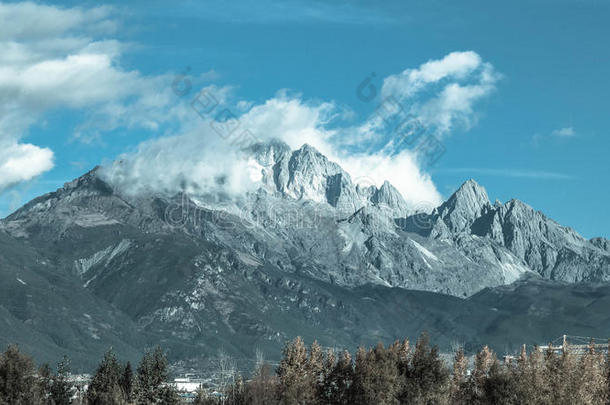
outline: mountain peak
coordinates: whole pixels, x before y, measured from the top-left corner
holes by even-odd
[[[299,149],[292,152],[284,165],[277,167],[274,175],[278,182],[278,190],[295,199],[304,199],[317,202],[328,202],[331,206],[346,205],[353,210],[356,192],[349,175],[337,164],[333,162],[309,144],[304,144]]]
[[[448,203],[454,206],[459,206],[472,208],[478,211],[482,207],[490,204],[489,198],[485,189],[473,179],[469,179],[461,185],[447,201],[446,204]]]
[[[316,148],[307,143],[304,143],[298,150],[299,152],[304,153],[320,155],[324,156],[316,149]]]
[[[403,214],[408,210],[407,205],[403,197],[400,193],[390,182],[386,180],[379,189],[375,191],[371,198],[371,201],[376,204],[384,205],[388,207],[397,211],[398,213]]]
[[[473,179],[469,179],[463,183],[453,195],[469,195],[474,196],[487,202],[489,202],[488,196],[485,188],[478,183]]]
[[[486,190],[473,179],[469,179],[445,202],[438,209],[440,216],[452,231],[457,232],[467,230],[477,218],[481,216],[491,205]]]

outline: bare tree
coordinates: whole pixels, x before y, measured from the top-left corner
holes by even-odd
[[[221,402],[224,405],[226,401],[226,394],[228,389],[235,386],[236,366],[235,360],[226,353],[223,349],[219,349],[216,364],[216,376],[218,383],[218,391],[222,393]]]

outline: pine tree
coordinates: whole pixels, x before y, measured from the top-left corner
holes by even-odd
[[[71,403],[72,391],[72,386],[68,380],[70,371],[70,363],[68,357],[64,356],[63,360],[58,363],[56,374],[53,376],[51,384],[50,395],[54,405],[68,405]]]
[[[541,404],[545,404],[544,386],[545,382],[544,373],[545,373],[543,356],[540,349],[537,345],[531,352],[528,357],[523,370],[520,370],[519,376],[520,396],[522,403]]]
[[[326,354],[320,379],[318,384],[315,403],[320,405],[327,404],[331,404],[333,388],[332,384],[332,375],[335,368],[337,359],[334,351],[329,349]]]
[[[409,340],[405,339],[399,346],[397,350],[398,350],[397,356],[398,364],[398,369],[401,374],[403,374],[407,372],[411,358],[410,359],[411,353],[411,349]]]
[[[468,397],[466,392],[467,374],[468,359],[466,357],[463,348],[458,348],[454,356],[453,369],[453,374],[451,380],[450,396],[452,405],[468,405]]]
[[[307,378],[309,369],[307,351],[303,341],[299,336],[295,340],[287,344],[283,351],[283,356],[277,370],[277,375],[279,380],[278,391],[278,398],[281,405],[305,405],[310,397],[311,389],[311,379]]]
[[[521,349],[519,357],[517,361],[518,366],[521,367],[525,368],[527,365],[527,360],[528,360],[527,356],[527,352],[526,345],[524,344]]]
[[[180,403],[180,399],[176,390],[173,386],[167,385],[162,385],[158,390],[156,402],[160,404],[167,405],[177,405]]]
[[[603,356],[595,351],[594,341],[591,341],[587,352],[582,357],[580,363],[580,374],[581,378],[579,386],[578,397],[579,403],[584,405],[603,404],[607,402],[608,398],[604,362]]]
[[[377,404],[389,405],[398,404],[398,396],[400,392],[400,379],[398,366],[398,350],[394,351],[384,348],[383,344],[379,343],[373,350],[369,352],[369,356],[372,356],[372,361],[374,369],[374,374],[373,383],[376,388]]]
[[[134,389],[137,404],[148,404],[155,403],[163,395],[163,384],[168,380],[167,359],[161,348],[158,345],[152,352],[147,351],[142,358],[137,370],[137,374],[136,383]]]
[[[350,404],[350,389],[353,379],[353,366],[351,356],[348,351],[344,351],[338,360],[334,359],[334,353],[332,357],[328,354],[326,361],[326,367],[327,371],[325,375],[323,387],[323,395],[320,402],[321,404],[344,405]],[[332,370],[330,368],[332,364]]]
[[[577,360],[572,351],[567,341],[564,341],[562,348],[562,353],[558,373],[555,377],[560,383],[558,386],[558,392],[556,398],[557,403],[561,403],[572,404],[577,402],[579,380]]]
[[[468,399],[467,402],[470,404],[485,404],[485,383],[495,356],[488,346],[484,346],[483,349],[476,354],[474,360],[474,367],[470,376],[467,382],[465,392]]]
[[[39,403],[44,405],[50,404],[50,396],[53,377],[51,368],[48,363],[45,363],[39,367],[37,373],[38,377],[35,389],[36,391],[36,398]]]
[[[514,372],[513,374],[510,364],[505,364],[501,365],[499,361],[494,357],[486,377],[483,383],[483,403],[490,405],[516,405],[520,404],[517,392],[517,383]]]
[[[537,389],[540,395],[544,404],[554,404],[559,402],[563,390],[562,381],[557,378],[561,371],[561,359],[557,356],[555,347],[550,342],[544,356],[544,362],[541,383],[542,385]]]
[[[314,341],[310,347],[306,365],[306,372],[304,384],[305,384],[304,402],[308,404],[315,404],[318,397],[318,393],[322,389],[322,385],[324,380],[324,371],[325,361],[321,346],[319,345],[317,341]]]
[[[216,398],[213,398],[208,395],[203,389],[199,389],[193,403],[195,404],[193,405],[220,405],[220,401]]]
[[[104,357],[90,383],[87,392],[88,405],[120,405],[125,403],[125,399],[120,384],[122,369],[118,362],[116,357],[111,349],[105,353]]]
[[[528,395],[527,388],[528,390],[527,382],[526,377],[527,379],[528,359],[526,345],[524,344],[521,349],[519,356],[516,363],[516,368],[514,372],[515,376],[516,384],[516,394],[518,399],[521,403],[525,403],[525,399]]]
[[[372,404],[387,405],[398,404],[399,382],[399,375],[397,366],[397,359],[392,352],[384,348],[383,344],[379,343],[375,348],[367,352],[362,349],[357,352],[352,391],[352,400],[354,404]]]
[[[606,387],[606,388],[607,402],[606,400],[607,405],[610,405],[610,340],[609,338],[607,345],[607,353],[605,365]]]
[[[417,342],[407,372],[402,376],[404,381],[400,398],[401,404],[421,403],[425,404],[430,403],[442,403],[448,396],[449,387],[450,383],[449,378],[449,371],[441,359],[437,347],[430,347],[430,342],[428,334],[424,331]]]
[[[195,396],[194,402],[193,400],[194,405],[209,405],[210,403],[208,399],[208,397],[204,389],[200,387],[197,391],[196,398]]]
[[[125,366],[121,377],[120,384],[124,394],[126,400],[129,401],[133,400],[134,379],[132,367],[130,362],[128,361]]]
[[[36,380],[34,374],[35,367],[32,359],[28,356],[20,352],[18,345],[10,345],[4,353],[0,355],[0,403],[15,405],[30,405],[35,403],[39,400],[36,396],[37,390]]]
[[[367,357],[367,353],[364,347],[360,346],[357,350],[354,363],[353,378],[349,393],[349,403],[355,405],[363,405],[367,404],[367,391],[369,383],[368,381],[368,377],[371,373]]]

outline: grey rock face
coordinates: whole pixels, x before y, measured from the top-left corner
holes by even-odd
[[[99,300],[121,311],[141,331],[162,336],[182,349],[184,344],[235,344],[234,351],[257,344],[270,348],[305,330],[321,340],[358,343],[363,336],[372,341],[400,337],[392,322],[381,322],[382,314],[368,313],[362,297],[373,294],[381,307],[391,298],[397,314],[417,325],[419,320],[401,306],[412,306],[414,297],[426,297],[427,302],[451,302],[443,309],[450,312],[458,297],[470,297],[487,288],[507,285],[522,279],[601,282],[610,280],[610,241],[600,238],[588,241],[517,200],[492,205],[484,189],[471,179],[431,213],[412,214],[399,192],[388,181],[379,187],[355,185],[349,174],[309,145],[293,151],[280,141],[254,145],[249,151],[260,166],[263,182],[259,190],[232,201],[206,196],[147,194],[133,196],[109,184],[96,169],[52,192],[35,199],[0,222],[0,232],[11,250],[20,245],[77,285],[79,294],[91,294],[86,305]],[[405,290],[421,290],[437,294],[427,295]],[[16,266],[12,266],[10,276],[16,279]]]
[[[398,218],[405,215],[410,211],[403,197],[397,189],[391,185],[388,181],[385,181],[379,189],[375,189],[373,195],[369,198],[374,204],[387,207],[391,210],[393,217]]]
[[[263,182],[269,190],[278,191],[282,196],[293,200],[308,201],[319,203],[327,203],[343,214],[348,216],[363,206],[370,204],[382,206],[396,217],[400,217],[408,212],[408,207],[400,193],[387,181],[379,188],[372,186],[365,188],[353,183],[350,175],[335,163],[330,161],[313,147],[306,145],[295,151],[291,151],[286,144],[278,141],[255,145],[249,149],[257,162],[262,166]]]
[[[571,228],[564,227],[519,200],[511,200],[505,204],[495,208],[479,218],[472,228],[473,233],[490,239],[505,247],[522,260],[533,270],[548,279],[572,282],[587,281],[610,281],[610,257],[602,242],[595,243],[584,239]]]
[[[610,257],[608,253],[608,239],[598,238],[587,241],[570,228],[564,227],[519,200],[511,200],[504,204],[497,202],[491,205],[484,189],[473,180],[469,180],[444,203],[424,219],[431,224],[429,231],[419,232],[424,235],[436,239],[452,241],[458,245],[471,238],[483,238],[488,245],[506,249],[523,266],[546,279],[572,282],[588,281],[597,282],[610,281]],[[407,229],[418,231],[411,222],[407,222]]]
[[[587,241],[572,230],[561,226],[518,200],[491,205],[485,189],[472,180],[465,182],[453,195],[430,214],[405,215],[410,211],[400,193],[387,181],[380,187],[361,187],[353,183],[348,173],[308,144],[294,151],[278,141],[253,146],[250,151],[261,167],[264,187],[238,201],[218,206],[194,197],[153,195],[129,196],[107,184],[95,170],[51,193],[34,200],[2,222],[2,227],[14,236],[41,238],[41,243],[48,243],[74,227],[95,228],[119,224],[144,232],[161,234],[178,232],[223,246],[235,252],[245,252],[263,263],[273,263],[288,272],[304,272],[317,279],[349,287],[372,283],[395,287],[441,292],[461,297],[471,295],[484,288],[511,283],[529,273],[547,279],[569,281],[610,281],[610,255],[607,241],[603,239]],[[177,227],[167,217],[169,207],[177,208],[180,222]],[[90,249],[92,254],[104,251],[120,240],[102,246]],[[89,255],[89,249],[78,254]]]
[[[590,241],[592,245],[601,249],[605,251],[610,252],[610,241],[604,238],[596,237],[598,238],[592,238]]]
[[[447,225],[447,229],[452,233],[458,233],[468,231],[477,218],[485,214],[491,207],[487,194],[484,188],[473,180],[468,180],[445,202],[437,209],[438,216]]]

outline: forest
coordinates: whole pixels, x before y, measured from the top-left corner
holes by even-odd
[[[518,356],[506,356],[501,359],[487,346],[469,358],[461,348],[456,349],[451,362],[445,361],[436,346],[432,346],[428,335],[423,333],[413,347],[408,340],[398,341],[386,346],[381,343],[371,348],[360,347],[355,353],[325,350],[315,341],[308,347],[300,337],[285,344],[282,357],[276,368],[262,361],[249,375],[234,374],[230,383],[219,387],[201,387],[190,402],[199,405],[384,405],[414,404],[420,405],[464,405],[468,404],[493,405],[525,404],[546,405],[610,405],[610,357],[597,349],[593,341],[584,353],[576,352],[565,342],[563,347],[550,346],[545,350],[535,347],[528,351],[524,345]],[[185,400],[171,383],[167,357],[160,347],[146,352],[134,371],[129,362],[123,363],[110,350],[104,355],[86,389],[79,391],[70,378],[69,359],[63,358],[54,371],[46,364],[36,368],[33,360],[12,344],[0,357],[0,404],[21,405],[57,405],[76,404],[107,405],[150,404],[178,404]]]

